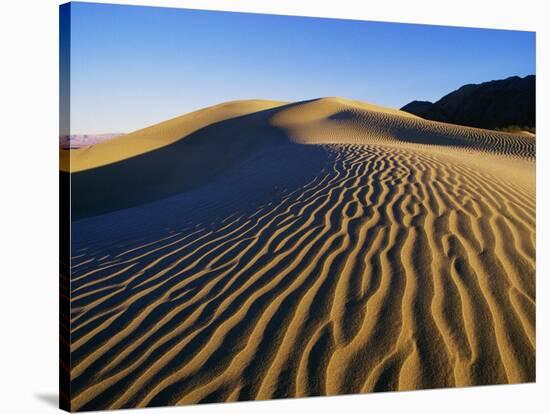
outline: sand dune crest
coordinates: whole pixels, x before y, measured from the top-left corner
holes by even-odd
[[[121,177],[144,176],[135,187],[112,183],[119,192],[102,200],[109,209],[100,210],[84,197],[83,216],[73,222],[71,387],[74,408],[78,410],[273,398],[535,381],[535,138],[425,121],[410,114],[334,97],[291,104],[260,102],[209,109],[136,135],[162,141],[162,147],[144,146],[104,157],[119,144],[76,155],[73,177],[85,189],[100,189],[115,170]],[[210,166],[203,179],[193,179]]]

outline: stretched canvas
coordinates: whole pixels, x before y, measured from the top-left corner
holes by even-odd
[[[74,411],[176,405],[535,382],[535,38],[534,32],[71,2],[60,7],[60,407]]]

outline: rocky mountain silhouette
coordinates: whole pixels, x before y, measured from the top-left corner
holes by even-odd
[[[535,131],[535,75],[530,75],[523,78],[516,76],[501,80],[495,80],[478,84],[468,84],[446,95],[434,103],[427,101],[412,101],[400,109],[426,119],[468,126],[488,129],[519,130]]]

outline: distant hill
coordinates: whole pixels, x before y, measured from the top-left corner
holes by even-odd
[[[401,108],[402,110],[429,120],[445,122],[473,127],[514,131],[522,130],[535,132],[535,75],[530,75],[523,78],[516,76],[501,80],[497,80],[476,84],[468,84],[446,95],[435,103],[424,101],[413,101]]]
[[[70,149],[86,147],[93,145],[112,139],[124,134],[122,133],[105,133],[103,134],[84,134],[64,135],[60,136],[60,148],[65,149]]]

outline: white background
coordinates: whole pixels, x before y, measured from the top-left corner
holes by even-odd
[[[20,1],[2,1],[0,17],[0,233],[2,242],[0,252],[0,413],[28,413],[55,412],[57,403],[58,329],[58,96],[58,0]],[[181,408],[147,409],[142,413],[191,413],[195,414],[307,412],[326,413],[384,412],[393,413],[404,410],[409,413],[529,413],[550,412],[550,372],[548,339],[549,289],[544,280],[549,263],[547,244],[549,240],[549,189],[545,187],[550,161],[548,127],[548,64],[550,13],[545,13],[543,0],[483,0],[428,1],[306,0],[174,0],[170,1],[117,1],[123,3],[345,18],[530,30],[537,30],[537,290],[537,384],[378,394],[247,403],[205,405]]]

